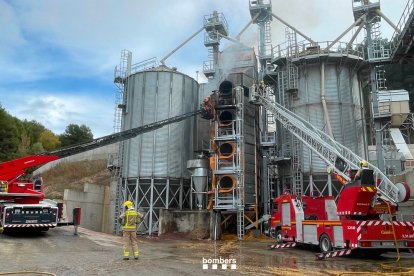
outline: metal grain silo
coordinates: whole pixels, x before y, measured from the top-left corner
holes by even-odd
[[[323,131],[334,139],[362,157],[366,156],[367,150],[365,132],[365,124],[363,99],[359,70],[364,64],[363,51],[358,46],[341,43],[297,43],[288,40],[287,45],[281,45],[273,48],[274,56],[272,63],[276,65],[276,69],[267,81],[274,84],[276,93],[275,97],[277,101],[312,124],[316,128]],[[286,130],[278,122],[277,126],[278,160],[278,190],[291,189],[298,193],[309,192],[312,187],[309,183],[314,183],[319,190],[331,192],[330,179],[326,171],[327,165],[314,153]],[[328,189],[323,185],[329,184]]]
[[[172,124],[129,140],[124,142],[121,150],[122,156],[122,179],[124,186],[124,198],[132,200],[147,214],[140,231],[148,231],[150,234],[158,229],[158,213],[160,208],[182,208],[187,206],[190,186],[190,176],[186,166],[187,160],[192,159],[195,145],[196,117],[192,117],[180,122]],[[135,73],[128,76],[125,86],[124,100],[125,106],[122,123],[122,130],[126,130],[186,113],[196,110],[198,106],[198,84],[193,78],[163,66]]]
[[[356,58],[343,56],[337,57],[322,56],[313,59],[305,58],[298,60],[298,86],[297,95],[294,95],[292,102],[292,110],[320,130],[324,130],[327,134],[331,134],[335,140],[344,145],[360,156],[365,156],[365,135],[363,115],[362,92],[360,88],[358,74],[355,68]],[[301,148],[302,156],[302,172],[307,173],[311,172],[316,173],[326,173],[326,164],[314,154],[310,155],[310,150]]]

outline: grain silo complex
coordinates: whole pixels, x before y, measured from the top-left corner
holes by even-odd
[[[350,183],[361,161],[368,159],[378,181],[377,188],[394,197],[400,190],[381,183],[391,183],[383,172],[401,173],[414,162],[404,139],[409,136],[408,92],[404,90],[387,90],[382,64],[390,61],[390,53],[378,32],[381,13],[379,2],[353,0],[354,21],[348,29],[331,42],[317,42],[274,13],[270,0],[253,0],[248,2],[251,20],[234,38],[230,37],[227,21],[223,14],[214,11],[204,17],[202,27],[158,62],[154,58],[132,65],[130,51],[122,51],[121,61],[115,72],[115,82],[118,88],[115,123],[115,131],[124,131],[192,112],[201,113],[200,117],[191,117],[121,143],[119,149],[119,169],[114,175],[115,216],[120,212],[122,200],[132,200],[145,216],[139,227],[139,232],[148,234],[172,232],[201,233],[201,238],[219,239],[222,232],[234,234],[241,240],[249,229],[266,232],[275,198],[284,194],[315,197],[337,197],[345,183]],[[207,79],[206,83],[198,83],[199,70],[196,79],[165,65],[166,59],[204,30],[204,45],[208,50],[208,60],[204,62],[202,72]],[[285,26],[285,42],[272,45],[271,28],[273,20],[280,22]],[[255,47],[244,44],[241,37],[250,25],[258,25],[258,39]],[[363,43],[354,43],[364,27],[367,33]],[[346,42],[340,42],[353,27],[357,29]],[[222,40],[228,40],[224,49],[220,49]],[[115,222],[114,232],[119,230],[119,225]]]
[[[91,96],[105,96],[95,90],[105,87],[101,81],[91,83],[91,79],[107,72],[105,64],[114,56],[106,53],[118,44],[134,48],[134,62],[130,50],[122,50],[112,78],[116,88],[113,133],[76,144],[90,136],[90,128],[71,123],[59,137],[35,121],[19,120],[0,105],[0,135],[0,153],[3,159],[28,153],[22,157],[0,163],[0,253],[2,260],[0,274],[141,275],[404,275],[413,275],[414,231],[414,158],[414,103],[410,96],[414,95],[414,0],[395,1],[367,0],[338,1],[326,0],[293,1],[275,0],[179,1],[129,1],[128,5],[101,4],[98,11],[82,10],[78,17],[68,16],[59,19],[50,31],[33,22],[47,7],[0,0],[0,12],[11,23],[4,47],[9,54],[10,72],[32,72],[38,58],[32,58],[33,53],[40,53],[48,61],[61,56],[55,65],[49,64],[37,74],[6,81],[11,92],[19,92],[18,85],[29,91],[22,105],[8,105],[13,112],[34,116],[30,106],[49,107],[38,116],[53,115],[49,121],[53,123],[63,115],[92,114],[99,105],[102,120],[108,111],[103,98],[91,103]],[[72,14],[80,9],[77,4],[47,4],[57,14]],[[27,65],[11,59],[34,40],[40,43],[22,55]],[[77,57],[64,74],[50,69],[69,61],[67,57]],[[113,38],[103,49],[85,48],[107,36]],[[56,27],[70,21],[70,35],[56,35]],[[384,13],[404,9],[396,25]],[[69,70],[89,63],[100,70],[75,72]],[[44,174],[45,182],[39,174],[54,166],[56,170]],[[85,30],[78,26],[91,21],[95,23]],[[52,45],[52,51],[43,51],[45,41]],[[46,89],[44,93],[33,89],[35,83]],[[33,170],[42,164],[51,164],[44,170]],[[86,105],[68,110],[80,101]],[[384,37],[380,31],[392,32],[392,36]],[[165,56],[148,58],[149,52]],[[45,84],[59,84],[55,90]],[[85,122],[96,122],[91,115]],[[83,84],[88,89],[76,92]],[[60,141],[68,147],[57,148]],[[12,94],[4,100],[15,100]]]

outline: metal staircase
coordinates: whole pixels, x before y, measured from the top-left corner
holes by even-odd
[[[131,65],[132,53],[127,50],[121,50],[121,57],[120,64],[115,67],[114,74],[114,82],[117,87],[115,103],[114,122],[114,133],[121,131],[121,127],[122,113],[125,112],[125,108],[126,98],[125,100],[126,94],[124,94],[126,81],[128,76],[130,75],[131,69]]]
[[[293,186],[294,184],[293,189],[296,195],[300,196],[303,192],[303,178],[301,170],[300,161],[299,151],[300,147],[300,143],[298,139],[294,136],[292,138],[293,151],[292,160],[293,180],[294,181]]]
[[[252,103],[262,105],[270,112],[274,114],[276,119],[299,140],[308,147],[331,167],[333,171],[347,181],[351,180],[347,173],[349,169],[358,169],[359,161],[363,159],[349,149],[337,142],[322,131],[316,128],[311,124],[278,103],[275,102],[265,95],[260,95],[256,93],[255,87],[250,88],[250,96],[249,101]],[[382,197],[394,203],[400,202],[399,197],[399,189],[388,179],[386,175],[373,165],[369,163],[369,168],[373,170],[375,179],[377,184],[377,189],[381,194]]]
[[[245,231],[244,214],[244,206],[240,206],[237,211],[237,230],[238,240],[243,240],[244,238]]]
[[[387,45],[386,46],[383,39],[382,39],[380,22],[376,22],[372,24],[371,29],[371,41],[372,39],[371,47],[369,47],[368,51],[370,52],[369,55],[369,60],[372,61],[382,60],[386,60],[390,58],[390,50]]]
[[[117,200],[116,199],[115,206],[115,216],[113,233],[118,235],[121,229],[121,225],[117,218],[120,216],[123,210],[122,205],[125,199],[124,198],[124,194],[122,190],[122,182],[121,184],[122,179],[117,174],[113,174],[111,180],[111,181],[115,181],[117,182],[115,195]]]
[[[261,49],[259,50],[260,56],[264,59],[270,59],[271,57],[271,46],[272,48],[271,41],[271,21],[265,21],[263,22],[264,30],[264,42],[261,46]]]

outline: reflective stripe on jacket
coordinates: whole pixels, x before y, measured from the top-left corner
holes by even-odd
[[[136,226],[139,221],[138,220],[138,212],[133,209],[130,209],[125,212],[124,222],[123,229],[123,230],[130,231],[136,230]]]

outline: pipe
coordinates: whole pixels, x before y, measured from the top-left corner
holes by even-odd
[[[257,19],[260,14],[261,13],[257,13],[246,25],[239,33],[240,34],[237,34],[235,38],[236,40],[240,40],[240,37],[249,26]]]
[[[325,63],[323,60],[321,63],[321,80],[320,78],[321,84],[321,100],[323,108],[325,119],[327,126],[329,136],[333,139],[334,138],[331,126],[330,119],[326,102],[325,97]]]
[[[232,42],[234,42],[234,43],[250,49],[252,47],[250,47],[243,43],[235,39],[224,35],[220,33],[218,33],[218,35]]]
[[[271,13],[272,16],[281,22],[285,25],[287,26],[299,34],[307,40],[313,44],[316,45],[317,43],[307,36],[305,35],[297,29],[279,17],[273,13]]]
[[[379,10],[381,9],[377,9],[376,12],[376,13],[384,19],[397,33],[401,33],[401,30],[384,14]]]
[[[350,40],[347,44],[347,48],[350,48],[348,47],[352,46],[352,44],[356,38],[357,36],[360,32],[364,26],[364,24],[361,24],[358,28],[353,36],[352,36]]]
[[[201,27],[201,28],[187,39],[178,46],[168,54],[162,59],[161,59],[160,63],[163,65],[165,65],[165,60],[167,59],[179,49],[183,46],[189,41],[197,35],[202,31],[204,30],[204,27]]]
[[[335,44],[345,35],[354,27],[360,23],[365,19],[366,15],[363,15],[342,33],[330,44],[329,43],[328,47],[324,50],[327,51]]]

